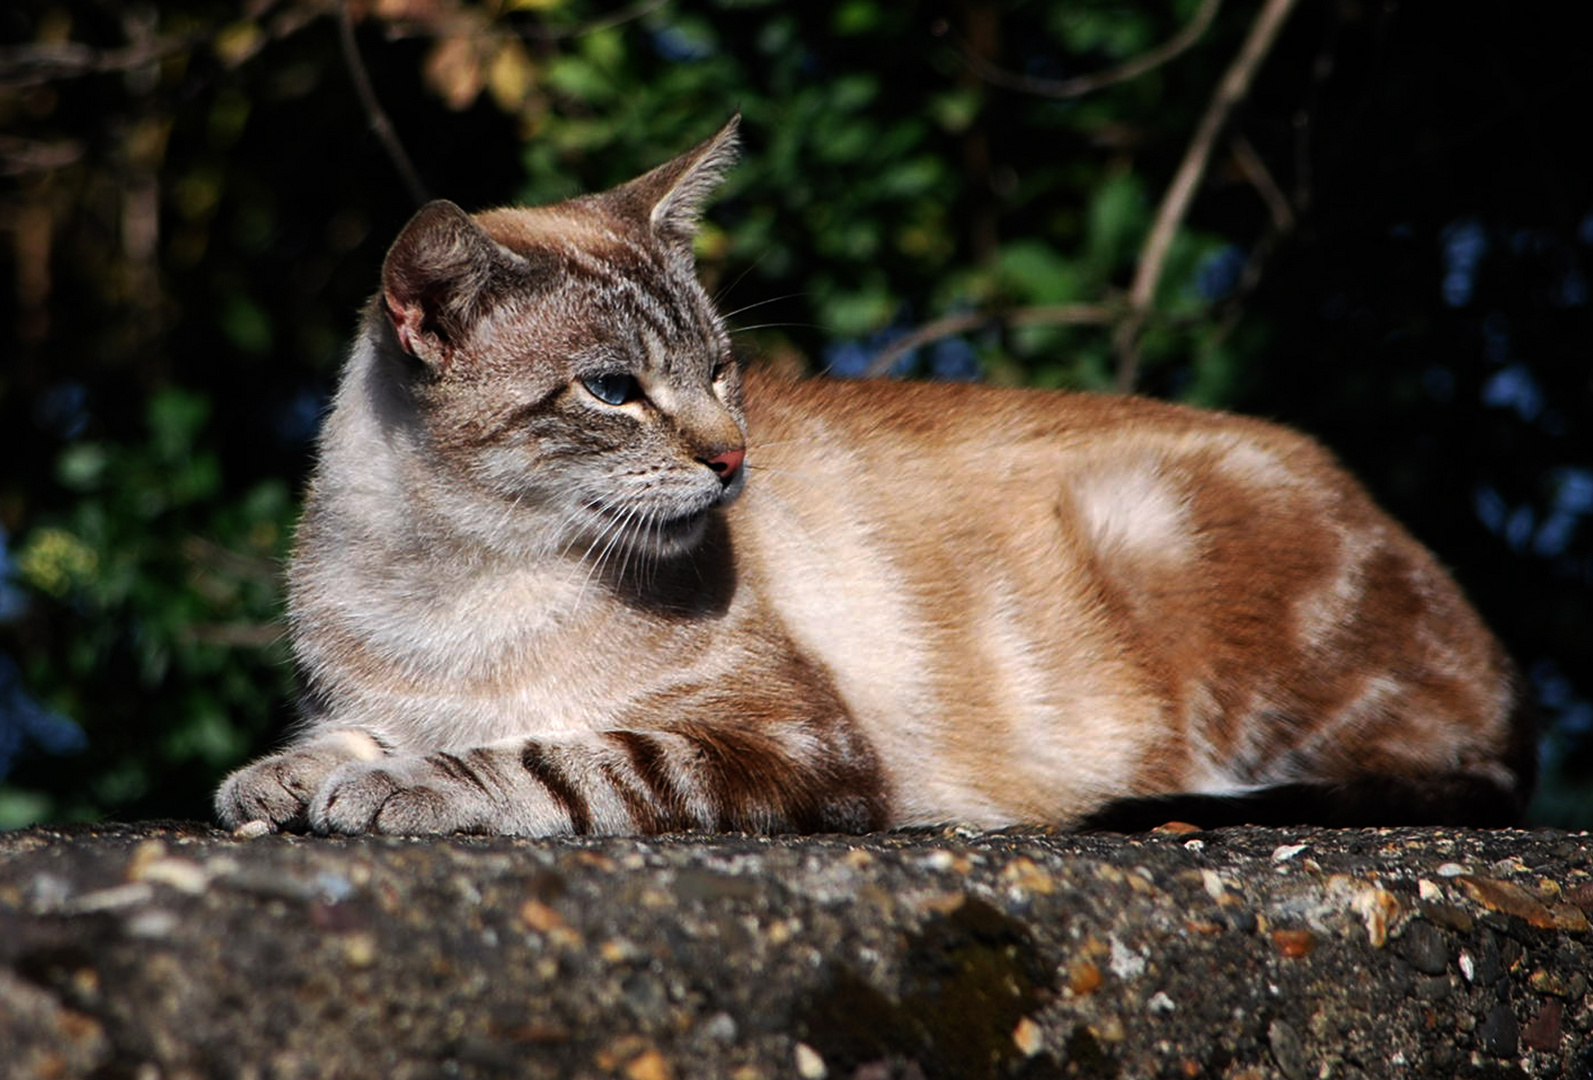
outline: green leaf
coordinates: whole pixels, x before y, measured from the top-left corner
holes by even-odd
[[[1186,316],[1199,313],[1211,305],[1200,293],[1197,284],[1199,269],[1210,256],[1226,245],[1224,238],[1195,233],[1183,228],[1175,236],[1169,249],[1163,275],[1156,298],[1157,308],[1167,314]]]
[[[903,161],[880,174],[877,180],[877,189],[881,196],[894,199],[914,197],[935,189],[944,183],[947,171],[939,158],[928,156],[921,156]]]
[[[179,388],[171,387],[157,392],[150,401],[146,413],[146,420],[156,455],[162,463],[171,464],[187,459],[209,415],[210,407],[208,400],[200,395]]]
[[[1144,196],[1142,182],[1136,173],[1119,171],[1108,175],[1095,191],[1090,203],[1087,217],[1086,258],[1097,272],[1107,274],[1131,258],[1148,225],[1149,213]]]
[[[44,793],[11,786],[0,787],[0,831],[19,829],[41,822],[61,820],[56,812],[57,802],[52,796]]]
[[[1151,44],[1153,28],[1151,19],[1144,9],[1118,4],[1098,7],[1073,4],[1058,6],[1058,31],[1064,45],[1071,53],[1101,52],[1113,57],[1127,57],[1142,51]]]
[[[863,73],[854,73],[837,79],[830,85],[828,97],[831,108],[843,112],[858,112],[872,104],[879,94],[879,80],[875,75]]]
[[[580,100],[596,102],[606,102],[611,98],[609,81],[602,72],[585,59],[567,54],[558,56],[548,65],[544,79],[546,85],[551,89]]]
[[[1235,357],[1230,349],[1216,342],[1211,332],[1198,334],[1192,364],[1194,376],[1181,395],[1181,399],[1191,404],[1208,407],[1221,407],[1231,402],[1238,379],[1238,367]]]
[[[100,569],[99,554],[78,536],[64,529],[47,527],[33,531],[15,558],[16,569],[23,582],[43,592],[58,597],[64,597],[91,584]]]
[[[939,126],[949,132],[960,134],[968,129],[976,118],[985,98],[981,90],[969,88],[943,92],[932,97],[927,105],[929,114]]]
[[[578,40],[582,52],[590,62],[603,68],[612,70],[622,66],[626,59],[625,36],[622,28],[610,26],[594,30],[582,35]],[[706,24],[698,23],[695,25],[707,32]]]
[[[81,442],[69,445],[62,453],[57,463],[57,477],[64,486],[80,492],[87,492],[99,486],[105,474],[109,461],[107,450],[102,444],[95,442]]]
[[[1021,304],[1044,304],[1068,302],[1079,298],[1081,279],[1077,265],[1046,243],[1036,240],[1027,240],[1005,245],[997,257],[997,267],[1001,288],[1010,301]]]
[[[876,28],[882,22],[882,14],[879,4],[873,0],[846,0],[836,8],[831,20],[832,32],[839,36],[854,36],[864,34]]]
[[[895,309],[895,299],[881,287],[839,290],[824,299],[818,308],[822,325],[827,334],[838,338],[857,337],[876,331],[888,323]]]
[[[191,456],[178,464],[170,474],[170,490],[175,503],[183,505],[202,501],[217,493],[221,489],[222,475],[219,459],[212,452],[202,452]]]
[[[266,310],[246,295],[239,293],[230,293],[222,304],[220,314],[220,326],[226,336],[235,347],[244,352],[257,355],[262,355],[270,352],[274,342],[272,322]]]

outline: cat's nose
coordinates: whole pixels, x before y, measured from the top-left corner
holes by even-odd
[[[706,459],[704,463],[717,474],[722,485],[728,486],[733,481],[745,458],[745,450],[741,447],[718,454],[712,458]]]

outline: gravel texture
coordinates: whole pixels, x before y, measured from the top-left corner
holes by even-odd
[[[156,824],[0,833],[0,1076],[108,1080],[502,1077],[757,1078],[1200,1077],[1549,1077],[1593,1080],[1592,839],[1585,833],[1432,830],[1170,830],[1132,837],[948,830],[847,837],[694,837],[586,840],[237,838],[194,824]]]

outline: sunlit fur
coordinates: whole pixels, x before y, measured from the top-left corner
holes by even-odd
[[[290,620],[304,688],[302,729],[289,749],[230,776],[216,799],[222,820],[333,832],[631,833],[688,829],[857,830],[915,823],[1073,823],[1125,796],[1247,793],[1287,784],[1345,785],[1367,778],[1431,790],[1458,780],[1492,800],[1478,818],[1512,817],[1525,795],[1531,747],[1509,662],[1443,570],[1311,441],[1275,425],[1143,400],[933,384],[789,382],[738,373],[723,323],[694,277],[690,248],[696,213],[733,154],[734,127],[629,185],[551,207],[468,214],[445,202],[428,205],[394,243],[326,425],[290,575]],[[635,396],[611,405],[584,386],[597,375],[634,378]]]

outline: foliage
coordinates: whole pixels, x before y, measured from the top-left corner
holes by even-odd
[[[71,760],[31,760],[21,776],[33,782],[7,790],[0,815],[94,817],[113,807],[155,799],[154,786],[181,779],[197,784],[235,762],[251,748],[253,733],[265,730],[285,692],[283,652],[277,641],[277,569],[292,501],[285,481],[267,478],[242,491],[225,491],[219,457],[201,441],[210,407],[204,397],[167,387],[147,402],[145,439],[118,447],[87,439],[70,443],[56,461],[56,482],[74,497],[68,508],[27,533],[14,558],[14,581],[35,596],[22,628],[33,637],[31,682],[49,687],[48,706],[63,716],[85,716],[90,739],[65,735],[59,719],[34,736],[44,750],[74,752]],[[181,722],[155,723],[144,712],[154,700]],[[13,707],[39,708],[22,698]]]
[[[115,814],[198,814],[221,771],[281,736],[288,690],[276,582],[314,429],[356,309],[374,285],[384,245],[415,207],[359,89],[362,75],[426,186],[467,206],[553,199],[627,179],[743,114],[748,154],[713,211],[698,253],[749,358],[854,375],[885,362],[893,372],[1108,390],[1120,376],[1123,303],[1165,190],[1256,8],[1229,4],[1194,47],[1146,73],[1078,97],[1004,89],[980,62],[1017,79],[1057,81],[1108,70],[1169,39],[1205,5],[991,0],[649,0],[624,6],[580,0],[289,0],[247,7],[202,0],[125,9],[73,0],[26,0],[0,13],[0,164],[14,180],[0,197],[10,253],[1,312],[12,338],[0,381],[0,723],[0,823]],[[1583,79],[1567,15],[1470,21],[1419,8],[1301,7],[1221,138],[1168,254],[1138,347],[1143,390],[1281,417],[1323,435],[1452,566],[1523,661],[1553,726],[1546,820],[1586,822],[1592,761],[1592,513],[1587,276],[1593,182],[1561,147],[1580,121],[1561,82]],[[345,14],[360,61],[351,65],[341,33]]]

